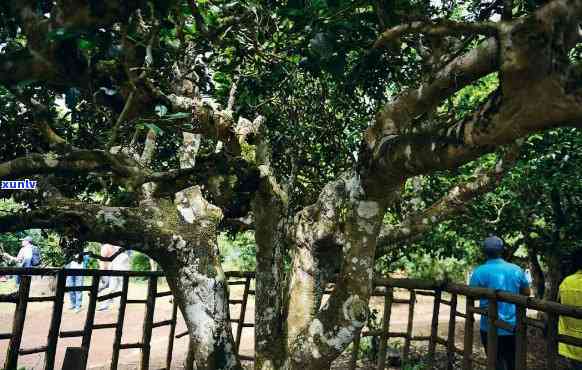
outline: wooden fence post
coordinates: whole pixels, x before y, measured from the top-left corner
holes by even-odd
[[[30,290],[31,276],[21,276],[20,277],[20,283],[15,311],[13,320],[12,335],[8,348],[7,357],[5,368],[8,369],[17,369],[18,358],[25,321],[28,299]]]
[[[498,304],[496,298],[490,298],[488,306],[488,325],[487,348],[487,365],[488,370],[496,370],[496,365],[498,349],[498,336],[497,329],[494,322],[498,319]]]
[[[384,298],[384,308],[382,324],[382,333],[380,337],[379,358],[378,356],[377,370],[385,370],[385,362],[386,360],[388,335],[390,322],[393,297],[393,287],[387,287]]]
[[[451,297],[450,306],[449,324],[448,328],[447,351],[447,369],[452,370],[455,358],[455,336],[456,322],[457,300],[457,294],[453,293]]]
[[[56,277],[57,281],[54,302],[50,326],[47,341],[47,351],[45,357],[45,370],[53,370],[58,342],[59,332],[62,319],[62,315],[66,282],[66,276],[64,271],[59,271]]]
[[[87,354],[82,347],[68,347],[65,352],[65,356],[64,358],[62,370],[82,370],[86,368],[83,364],[87,362]]]
[[[432,320],[431,325],[431,331],[429,343],[429,352],[428,354],[429,364],[434,364],[434,359],[436,347],[437,338],[438,334],[438,323],[440,307],[442,293],[441,289],[435,290],[435,294],[433,312]]]
[[[415,291],[411,288],[410,293],[409,307],[408,316],[407,328],[403,352],[403,359],[408,360],[410,352],[410,347],[412,335],[413,325],[414,311],[416,299],[416,295]]]
[[[472,370],[473,366],[472,356],[473,352],[473,346],[474,324],[475,320],[473,311],[474,307],[474,298],[466,296],[466,318],[465,323],[464,338],[463,369],[468,370]]]
[[[100,276],[96,275],[92,277],[92,283],[89,298],[89,302],[85,324],[83,332],[82,341],[82,347],[85,352],[85,361],[82,367],[85,369],[88,360],[92,334],[97,301],[98,292]]]
[[[149,370],[149,364],[151,345],[151,340],[156,297],[157,289],[157,276],[150,276],[148,283],[148,294],[146,300],[146,309],[143,326],[142,347],[141,370]]]
[[[241,305],[238,323],[237,324],[236,340],[235,343],[236,349],[236,353],[239,354],[240,343],[242,336],[242,331],[244,327],[246,312],[246,307],[250,286],[251,278],[246,276],[245,281],[243,295]]]
[[[122,290],[121,292],[119,308],[117,321],[115,331],[113,346],[112,358],[111,365],[111,370],[116,370],[118,366],[119,355],[121,342],[123,333],[124,320],[127,301],[128,294],[129,276],[123,276]]]
[[[171,322],[170,327],[169,339],[167,351],[166,362],[166,369],[169,370],[171,369],[172,358],[175,333],[175,330],[177,322],[177,314],[178,306],[174,297],[173,300],[173,306]]]
[[[527,336],[526,315],[526,306],[517,305],[516,310],[516,354],[515,352],[516,360],[516,370],[525,370],[527,366]]]
[[[558,315],[547,311],[547,336],[546,340],[547,345],[546,362],[546,369],[551,370],[556,369],[557,356],[558,352],[558,343],[557,339],[558,333]]]

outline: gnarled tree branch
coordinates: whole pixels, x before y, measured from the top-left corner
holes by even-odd
[[[504,154],[494,167],[487,171],[478,170],[474,179],[468,182],[454,186],[451,190],[428,208],[410,215],[397,225],[385,226],[380,233],[376,258],[382,257],[395,245],[416,237],[429,230],[437,224],[465,211],[468,203],[478,196],[493,190],[501,181],[506,173],[514,166],[519,154],[519,145],[514,143]]]
[[[441,37],[448,36],[458,36],[478,34],[488,36],[493,36],[497,31],[497,25],[493,22],[477,22],[473,23],[452,21],[445,19],[441,19],[436,21],[417,21],[404,24],[388,29],[375,41],[374,48],[382,48],[393,42],[397,41],[402,36],[408,34],[423,34],[429,36]]]
[[[517,139],[532,133],[559,126],[579,126],[582,118],[582,109],[578,103],[578,97],[567,93],[562,85],[562,81],[549,77],[533,84],[524,91],[515,91],[510,100],[503,99],[498,91],[493,93],[487,101],[473,116],[460,121],[439,133],[420,135],[404,135],[393,137],[387,136],[377,145],[371,170],[375,178],[370,185],[382,186],[382,192],[398,187],[407,178],[440,170],[452,169],[493,151],[497,146],[510,144]]]
[[[112,172],[121,177],[129,179],[134,179],[136,183],[143,183],[143,177],[147,175],[148,171],[140,167],[136,162],[121,154],[113,154],[97,150],[78,150],[65,155],[58,156],[35,154],[14,159],[0,164],[0,178],[5,180],[10,179],[20,178],[24,176],[29,176],[45,174],[72,175],[85,174],[92,172]]]
[[[418,88],[411,89],[404,92],[393,101],[388,103],[377,113],[374,127],[369,130],[366,138],[370,147],[374,145],[378,139],[384,135],[390,135],[403,133],[410,129],[413,119],[433,110],[445,99],[458,91],[499,68],[498,49],[498,43],[495,38],[489,38],[476,48],[454,59],[438,72],[431,81],[424,83]]]
[[[47,205],[41,206],[31,211],[24,211],[0,217],[0,233],[20,231],[35,228],[56,230],[65,235],[70,235],[85,241],[93,241],[106,242],[116,245],[139,250],[148,253],[159,248],[163,243],[172,243],[172,237],[159,228],[155,220],[144,217],[150,210],[146,209],[122,207],[111,207],[68,199],[61,197],[50,201]]]

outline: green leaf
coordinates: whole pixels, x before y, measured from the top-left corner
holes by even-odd
[[[161,135],[163,134],[163,130],[161,128],[154,124],[150,123],[146,123],[143,125],[147,128],[148,128],[153,131],[156,135]]]
[[[168,108],[164,105],[159,104],[161,105],[156,105],[155,110],[156,114],[160,117],[162,117],[166,115],[168,111]]]
[[[187,112],[176,112],[178,113],[174,113],[166,115],[164,117],[165,120],[174,120],[187,118],[192,116],[192,114]]]
[[[83,39],[79,39],[78,42],[78,47],[83,50],[90,50],[95,48],[96,47],[95,43],[89,40]]]

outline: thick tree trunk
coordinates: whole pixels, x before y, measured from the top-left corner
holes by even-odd
[[[197,258],[193,252],[191,263],[181,266],[175,266],[173,270],[165,268],[167,272],[167,279],[182,313],[190,335],[190,347],[185,367],[187,369],[206,370],[225,369],[241,369],[236,354],[229,317],[227,285],[226,279],[219,266],[196,263]]]
[[[207,202],[203,197],[198,187],[192,187],[177,193],[174,204],[161,204],[160,208],[165,227],[173,231],[170,243],[162,249],[163,253],[155,257],[166,273],[168,282],[185,320],[190,335],[190,348],[185,369],[208,370],[219,370],[241,369],[236,353],[229,317],[227,282],[221,266],[217,238],[217,226],[222,217],[220,209]]]
[[[281,191],[274,179],[265,167],[263,174],[261,184],[253,203],[253,211],[256,225],[255,236],[257,251],[255,310],[255,370],[268,370],[281,369],[287,355],[282,319],[284,315],[284,304],[283,295],[286,291],[285,286],[283,258],[286,251],[285,219],[287,210],[287,198],[285,193]]]
[[[317,312],[308,319],[289,316],[287,322],[290,339],[289,347],[290,355],[288,366],[292,370],[318,369],[328,369],[335,358],[345,350],[366,323],[369,313],[368,303],[372,289],[373,269],[377,238],[384,214],[385,200],[380,201],[370,198],[363,187],[359,176],[353,174],[326,186],[316,205],[303,211],[296,220],[294,238],[298,245],[291,288],[292,304],[294,295],[307,298],[303,301],[297,301],[297,305],[308,305],[299,307],[290,305],[290,310],[301,309],[305,313]],[[305,258],[308,255],[318,256],[335,249],[341,256],[340,272],[333,292],[320,310],[318,306],[317,293],[317,272],[324,270],[322,260]],[[304,281],[310,282],[305,286]]]

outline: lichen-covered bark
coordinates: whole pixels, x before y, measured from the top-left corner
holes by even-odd
[[[255,220],[255,239],[257,247],[256,258],[255,333],[255,370],[281,369],[286,357],[286,347],[283,322],[284,312],[284,300],[283,296],[285,289],[283,257],[286,252],[287,241],[286,232],[287,196],[279,186],[267,165],[263,164],[261,168],[261,182],[253,203],[253,212]]]
[[[341,266],[334,291],[321,309],[315,305],[317,300],[308,295],[307,308],[317,313],[307,318],[288,319],[289,333],[293,333],[294,337],[289,336],[290,356],[288,364],[289,369],[328,369],[331,363],[351,342],[365,324],[369,314],[368,303],[372,288],[374,257],[377,236],[383,219],[385,201],[369,198],[357,174],[344,177],[326,188],[316,205],[302,214],[296,221],[294,237],[304,245],[298,248],[299,257],[294,260],[296,290],[291,289],[291,295],[312,294],[315,283],[313,276],[308,279],[309,285],[302,285],[304,271],[314,271],[309,264],[312,260],[304,257],[319,248],[332,246],[341,248]],[[333,244],[329,241],[333,235]]]
[[[292,347],[300,333],[305,330],[319,309],[320,292],[324,283],[321,278],[325,274],[317,254],[341,254],[341,236],[338,232],[342,226],[342,219],[345,215],[346,186],[345,180],[341,179],[327,184],[321,193],[317,202],[313,205],[305,208],[296,215],[292,227],[291,235],[293,239],[292,262],[292,269],[290,273],[289,294],[288,302],[289,310],[286,321],[288,346]]]
[[[173,290],[189,331],[190,341],[185,367],[189,370],[241,369],[236,352],[229,317],[227,282],[221,266],[217,241],[217,227],[223,216],[221,209],[206,201],[199,186],[194,186],[176,193],[174,204],[165,206],[167,215],[164,220],[177,232],[173,235],[174,247],[168,251],[173,254],[170,259],[163,259],[162,265],[167,273],[169,283]],[[180,150],[180,168],[185,169],[194,167],[201,137],[184,132],[183,145]]]
[[[175,261],[161,264],[166,272],[168,282],[181,311],[187,326],[190,338],[190,348],[185,366],[186,369],[208,370],[221,369],[241,369],[236,354],[229,317],[228,303],[227,282],[221,268],[217,254],[205,255],[201,251],[207,248],[212,249],[216,248],[216,238],[204,241],[206,245],[194,246],[185,241],[185,246],[192,249],[189,253],[184,254]]]
[[[237,358],[229,318],[227,282],[221,266],[217,241],[217,226],[223,216],[220,209],[207,202],[203,197],[198,187],[192,187],[177,193],[173,204],[167,203],[160,206],[164,226],[172,231],[172,242],[164,247],[162,256],[158,254],[157,258],[167,275],[168,282],[179,305],[189,331],[191,346],[186,365],[187,369],[207,370],[224,369],[241,369],[240,364]]]

